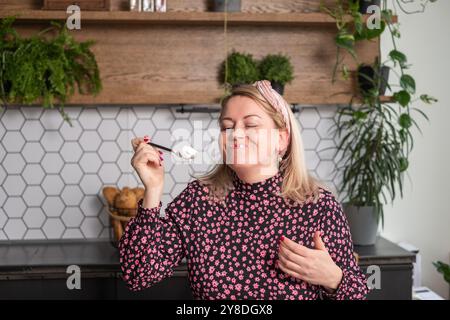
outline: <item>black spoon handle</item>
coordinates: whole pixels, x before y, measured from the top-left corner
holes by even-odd
[[[155,147],[166,151],[173,152],[173,150],[167,147],[162,146],[154,143],[152,142],[147,142],[147,144],[148,144]]]

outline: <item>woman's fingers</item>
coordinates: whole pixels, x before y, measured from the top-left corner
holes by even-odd
[[[132,159],[132,163],[144,163],[151,162],[155,164],[160,165],[163,160],[161,153],[161,152],[144,142],[144,140],[138,140],[141,138],[136,138],[136,140],[134,139],[134,143],[140,143],[135,147],[135,152]]]
[[[295,242],[285,237],[281,242],[278,255],[279,262],[284,268],[304,277],[305,273],[309,266],[309,262],[308,260],[311,256],[310,249]]]
[[[290,251],[285,249],[281,249],[278,253],[278,257],[279,259],[284,261],[286,266],[287,265],[298,265],[300,269],[302,266],[307,267],[308,262],[306,258]]]
[[[140,144],[144,142],[144,138],[138,137],[134,138],[131,141],[132,146],[134,151],[136,151],[136,150]]]
[[[139,151],[143,150],[152,150],[156,155],[161,154],[161,152],[152,146],[148,144],[142,140],[137,147],[136,146],[135,153],[141,152]]]
[[[141,152],[140,151],[145,149],[148,150],[153,150],[153,147],[142,141],[142,143],[141,141],[137,147],[136,146],[135,153]]]
[[[286,237],[285,236],[282,242],[281,240],[280,246],[280,250],[285,249],[303,257],[308,257],[311,253],[312,249],[310,249],[295,242]]]
[[[283,263],[284,262],[279,261],[278,264],[279,267],[282,271],[291,276],[298,279],[305,280],[305,276],[295,270],[290,268]]]
[[[133,157],[133,163],[137,164],[138,163],[146,163],[150,162],[156,165],[161,165],[161,158],[153,151],[140,150],[140,151],[135,153]]]

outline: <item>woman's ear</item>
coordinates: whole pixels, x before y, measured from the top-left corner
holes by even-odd
[[[287,130],[288,129],[280,129],[279,131],[278,129],[279,141],[278,140],[279,147],[279,151],[280,155],[284,155],[288,147],[289,143],[289,134]]]

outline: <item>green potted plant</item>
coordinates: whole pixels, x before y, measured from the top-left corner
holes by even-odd
[[[334,39],[337,48],[336,55],[336,60],[332,75],[333,83],[336,79],[339,68],[343,79],[348,79],[350,75],[348,67],[344,62],[344,58],[342,55],[342,51],[347,52],[358,64],[362,63],[359,60],[355,50],[355,44],[359,41],[375,39],[383,33],[386,27],[386,19],[382,19],[380,22],[380,28],[372,29],[367,27],[367,26],[364,22],[364,18],[360,11],[360,5],[358,0],[336,0],[334,7],[327,7],[323,0],[321,0],[321,10],[331,16],[336,22],[337,33]]]
[[[359,103],[355,104],[353,97],[348,105],[338,110],[336,121],[332,134],[337,137],[336,154],[338,161],[338,172],[342,174],[342,182],[339,191],[343,198],[343,207],[348,219],[354,243],[358,245],[371,245],[375,243],[379,222],[384,227],[383,204],[394,201],[397,196],[403,197],[403,185],[409,162],[408,158],[414,144],[412,132],[413,128],[420,129],[414,117],[421,116],[428,120],[426,114],[419,108],[412,106],[417,100],[427,105],[438,101],[424,93],[416,98],[416,81],[408,72],[409,67],[406,54],[398,50],[397,40],[400,36],[398,25],[392,23],[393,12],[387,9],[387,2],[383,2],[381,29],[377,31],[368,31],[365,26],[358,26],[360,22],[359,6],[354,6],[353,0],[348,2],[338,1],[338,7],[327,11],[337,18],[338,29],[336,39],[337,51],[345,49],[358,61],[354,46],[357,41],[368,39],[387,30],[390,32],[393,47],[383,64],[377,59],[372,66],[373,72],[368,77],[367,72],[359,72],[357,76],[359,84]],[[397,77],[385,84],[393,93],[392,101],[385,101],[380,98],[380,87],[382,83],[381,66],[388,66]],[[342,75],[349,77],[349,71],[344,65]],[[344,21],[343,16],[355,17],[353,21]],[[338,56],[336,66],[342,63]],[[344,34],[349,41],[345,41]]]
[[[290,57],[280,54],[269,54],[262,59],[259,64],[259,67],[261,79],[265,79],[270,81],[273,88],[282,96],[284,92],[284,87],[286,83],[290,83],[294,79],[293,72],[293,67],[290,61]]]
[[[21,103],[26,104],[41,103],[44,108],[50,108],[57,107],[64,119],[71,124],[68,116],[64,111],[64,105],[74,93],[77,87],[80,94],[97,94],[102,88],[99,71],[95,57],[90,48],[94,42],[77,42],[69,33],[66,27],[54,22],[51,27],[29,38],[22,38],[13,27],[14,17],[6,19],[2,19],[0,27],[0,95],[3,105],[11,103]]]
[[[438,272],[442,274],[445,281],[450,285],[450,265],[440,261],[436,261],[438,262],[433,262],[433,264],[436,268]]]
[[[233,50],[228,56],[226,60],[222,64],[220,73],[219,77],[220,81],[224,81],[226,86],[230,87],[235,85],[244,84],[249,84],[254,82],[260,79],[260,77],[257,60],[256,62],[251,54],[243,53]]]
[[[388,84],[389,79],[390,67],[386,65],[380,65],[378,69],[374,69],[373,66],[366,64],[362,64],[357,68],[358,88],[362,95],[368,92],[373,89],[377,89],[380,96],[384,95],[386,91]]]
[[[359,8],[359,12],[363,14],[367,14],[369,7],[373,5],[380,6],[380,4],[381,0],[358,0]]]

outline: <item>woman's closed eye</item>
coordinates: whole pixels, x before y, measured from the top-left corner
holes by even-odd
[[[234,129],[234,126],[221,126],[220,129],[222,131],[230,130]],[[256,128],[259,126],[255,124],[247,124],[246,123],[245,128]]]

